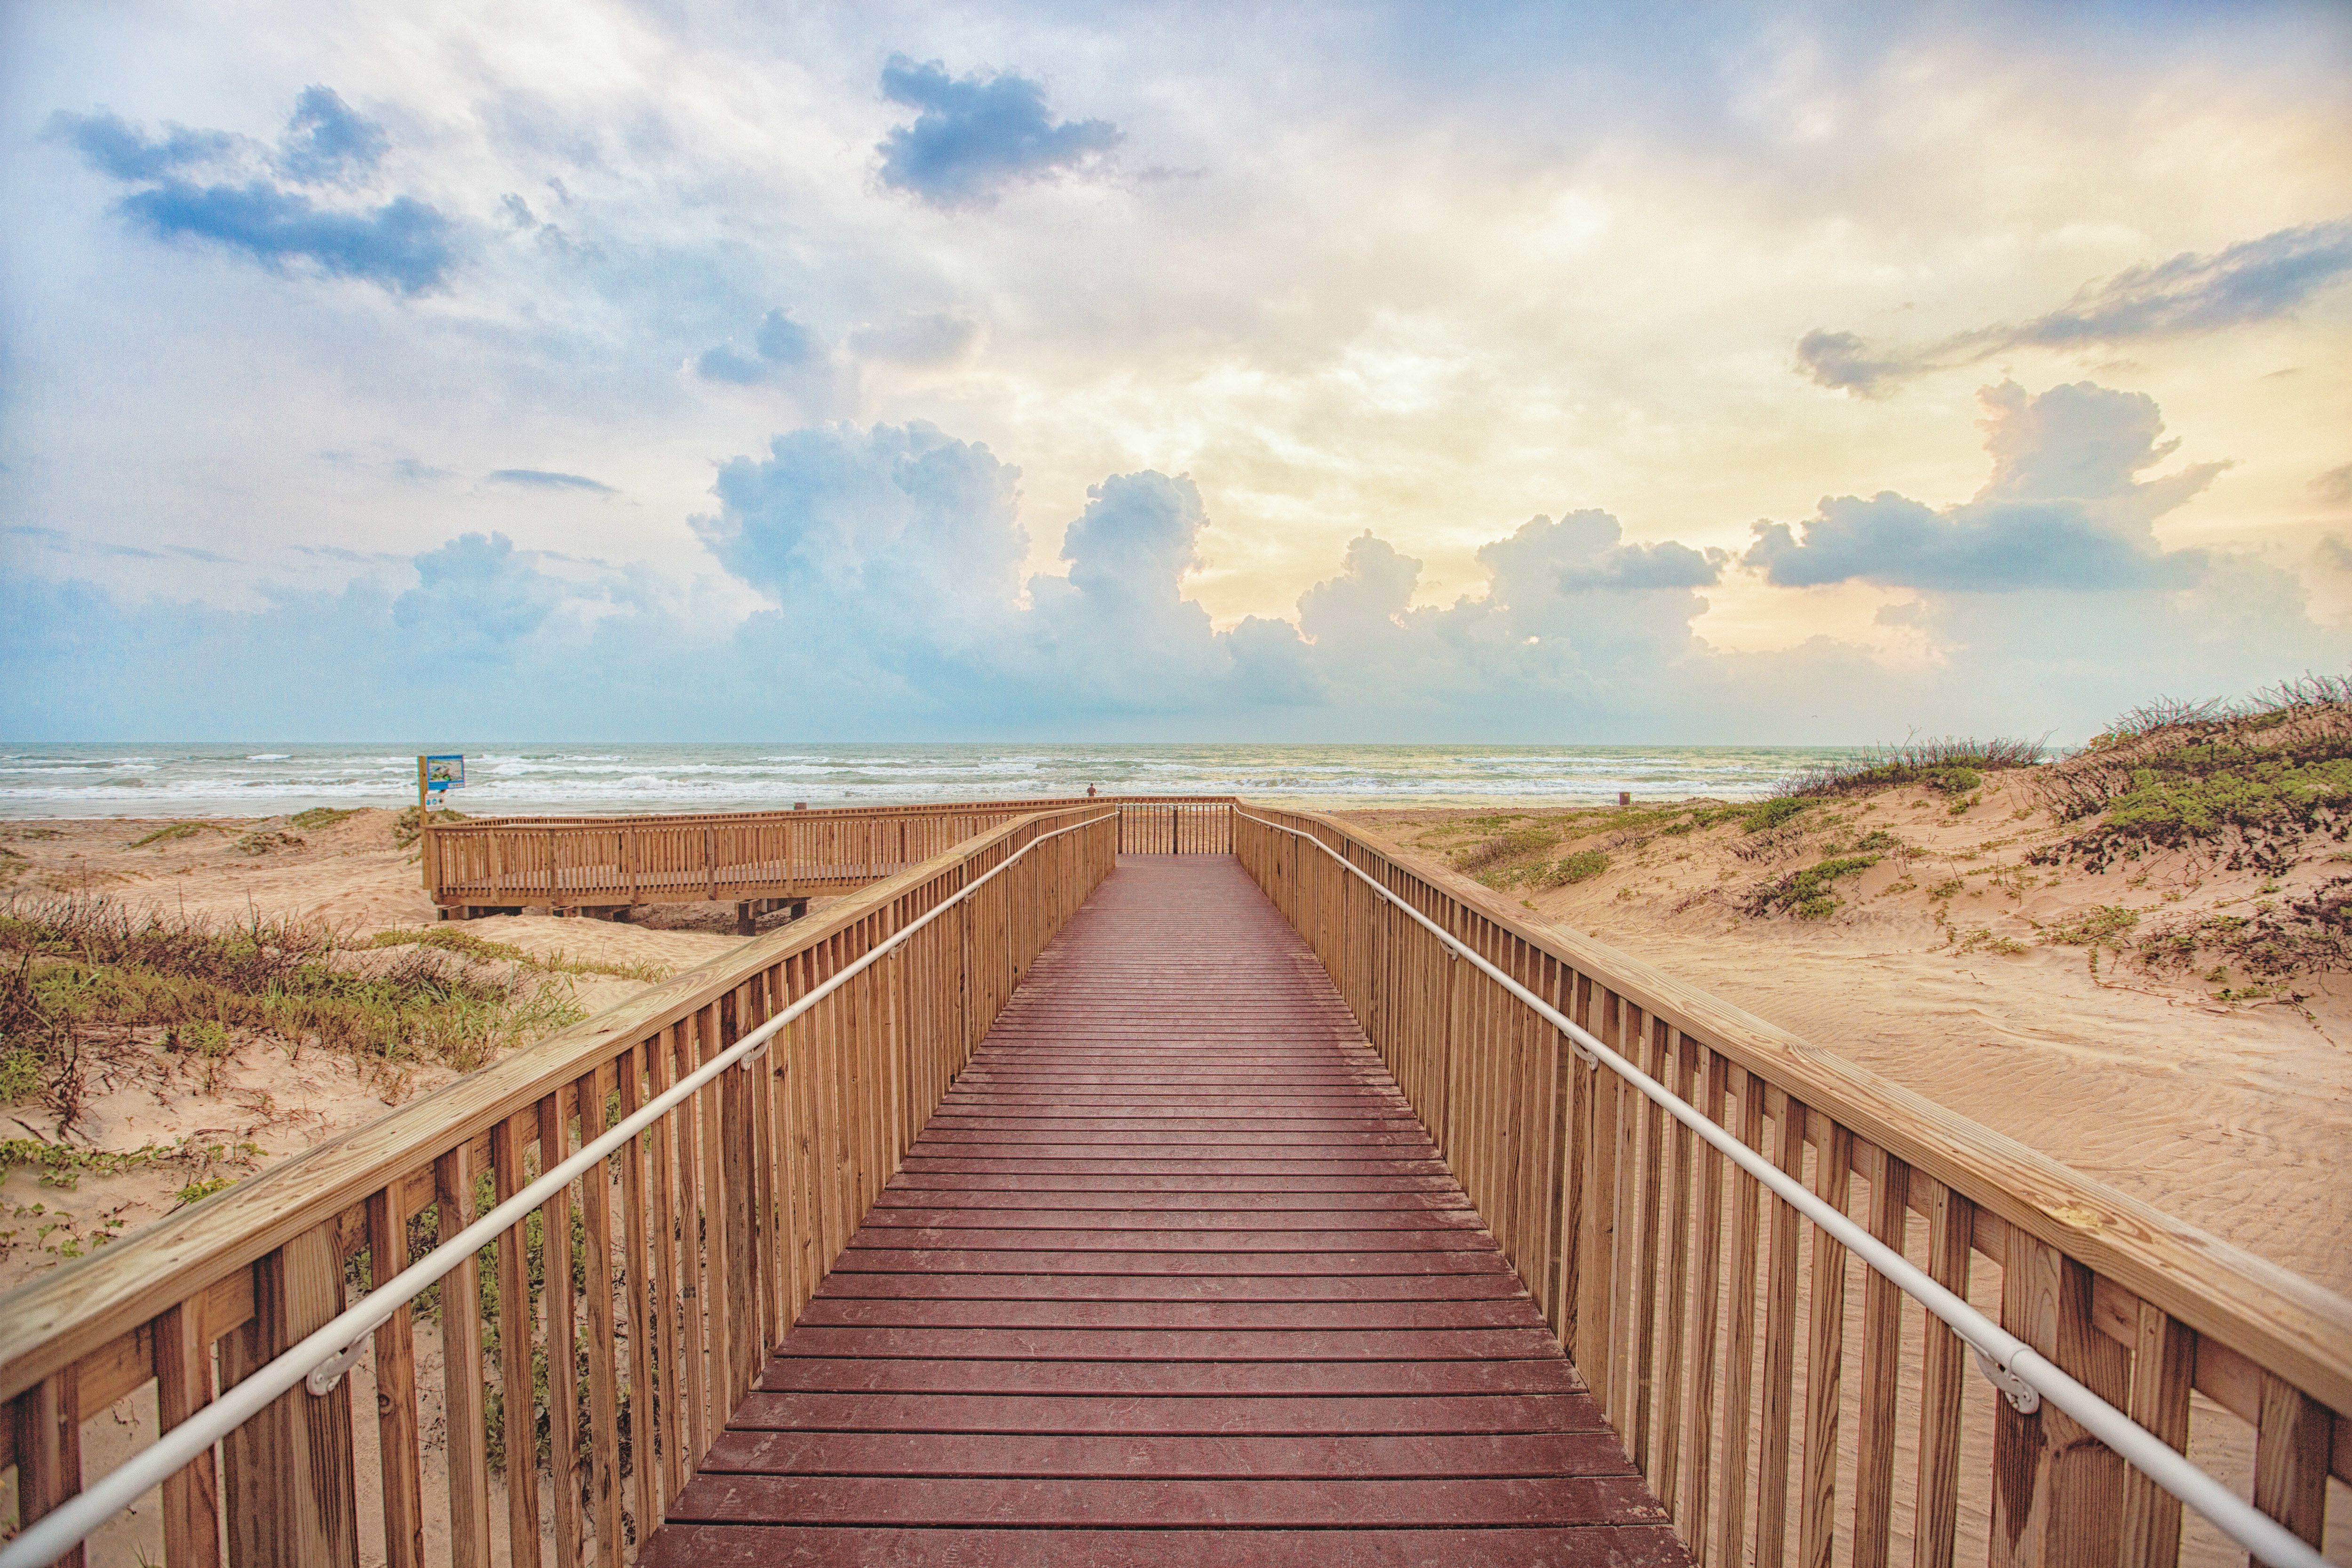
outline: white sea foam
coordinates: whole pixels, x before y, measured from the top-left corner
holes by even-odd
[[[1651,798],[1764,796],[1788,773],[1848,752],[1811,748],[1258,745],[782,745],[771,743],[443,747],[467,752],[468,785],[448,797],[456,808],[476,814],[592,813],[782,808],[793,805],[882,804],[1081,794],[1090,784],[1109,794],[1236,794],[1337,805],[1611,802],[1621,789]],[[273,815],[316,805],[401,805],[415,799],[415,759],[375,746],[295,746],[283,752],[252,752],[240,746],[52,745],[0,752],[0,816]]]

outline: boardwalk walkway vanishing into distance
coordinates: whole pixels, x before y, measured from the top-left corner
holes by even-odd
[[[1118,868],[1040,957],[725,1430],[645,1549],[646,1564],[809,1563],[1674,1563],[1688,1560],[1612,1431],[1312,952],[1230,856],[1122,856]]]
[[[2219,1531],[2272,1568],[2352,1562],[2352,1305],[1586,935],[1528,921],[1511,901],[1322,815],[1233,798],[1116,798],[655,821],[491,824],[444,847],[504,880],[436,879],[443,906],[618,907],[687,864],[705,900],[779,898],[826,866],[880,879],[0,1297],[0,1498],[16,1508],[0,1568],[157,1562],[172,1568],[619,1568],[739,1563],[1051,1564],[1682,1563],[1770,1568],[2204,1568]]]

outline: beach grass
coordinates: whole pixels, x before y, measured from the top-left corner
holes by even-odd
[[[297,1050],[312,1046],[348,1056],[363,1072],[402,1074],[415,1065],[435,1062],[464,1072],[583,1016],[565,981],[523,965],[492,965],[425,948],[387,954],[347,944],[326,927],[255,916],[237,924],[137,911],[102,897],[55,896],[0,903],[0,1082],[16,1101],[40,1098],[68,1124],[83,1095],[88,1047],[140,1038],[202,1070],[233,1053],[239,1040],[262,1036]]]

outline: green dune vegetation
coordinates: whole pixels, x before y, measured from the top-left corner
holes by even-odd
[[[1774,797],[1750,805],[1703,801],[1438,817],[1410,841],[1491,888],[1524,898],[1622,871],[1709,854],[1721,861],[1717,888],[1679,900],[1673,913],[1706,903],[1751,921],[1833,921],[1854,908],[1864,875],[1890,861],[1869,897],[1915,895],[1960,945],[2018,952],[2035,945],[2082,948],[2093,963],[2198,973],[2225,1000],[2272,994],[2294,974],[2352,968],[2352,678],[2305,676],[2232,702],[2156,702],[2125,714],[2079,751],[2053,757],[2040,741],[1956,738],[1909,742],[1788,779]],[[2042,925],[2031,944],[1951,919],[1954,900],[1986,891],[2105,885],[2119,895]],[[2206,900],[2210,907],[2173,912],[2179,891],[2135,898],[2160,862],[2201,888],[2231,877],[2251,879],[2243,896]]]
[[[347,944],[331,928],[258,917],[235,926],[133,910],[102,897],[59,895],[14,900],[0,910],[0,1093],[10,1104],[42,1099],[66,1131],[89,1081],[121,1049],[155,1047],[205,1079],[205,1064],[226,1057],[232,1037],[272,1037],[292,1051],[313,1048],[345,1054],[372,1079],[396,1078],[420,1061],[467,1071],[509,1047],[573,1021],[582,1014],[551,965],[508,952],[457,952],[447,941]]]

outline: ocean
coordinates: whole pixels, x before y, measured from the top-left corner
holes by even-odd
[[[1858,754],[1853,749],[1777,747],[1167,744],[657,744],[546,745],[480,743],[443,749],[465,753],[466,784],[446,803],[468,815],[634,813],[742,810],[1081,795],[1091,784],[1106,794],[1233,794],[1332,807],[1612,803],[1622,790],[1640,799],[1761,798],[1795,771]],[[415,754],[388,745],[68,744],[0,746],[0,817],[270,816],[316,806],[398,805],[415,801]]]

